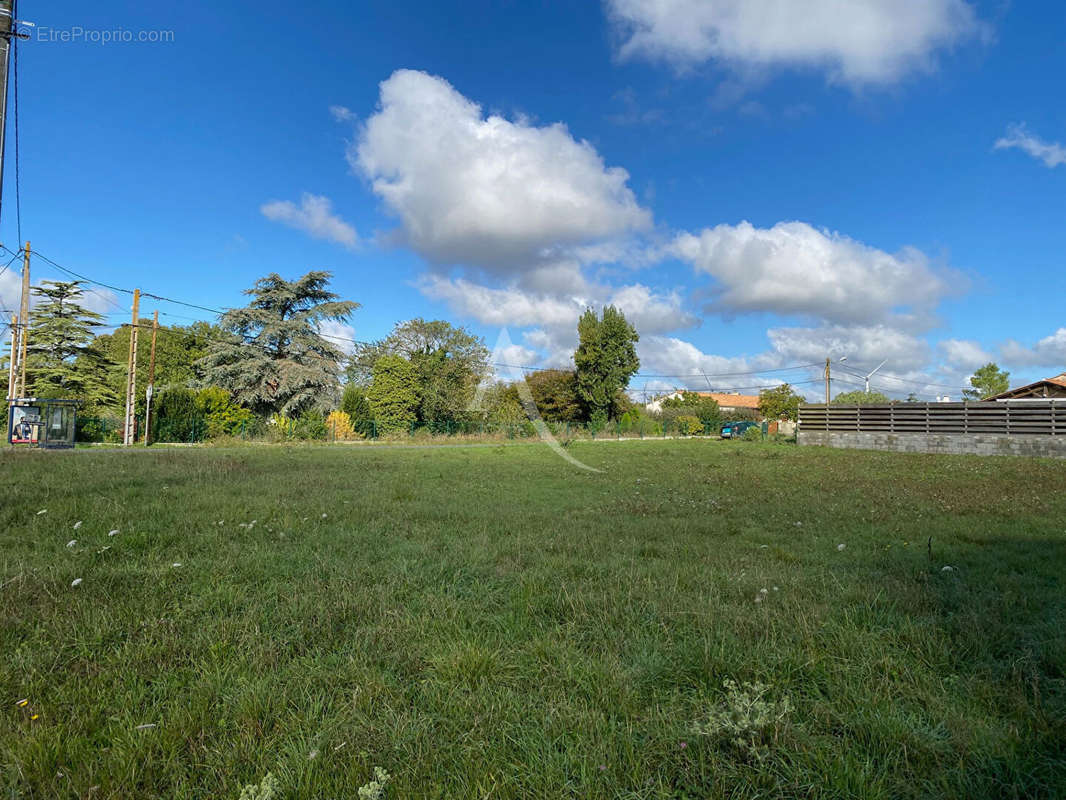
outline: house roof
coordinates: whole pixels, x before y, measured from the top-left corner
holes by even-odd
[[[1059,397],[1066,396],[1066,371],[1056,376],[1040,380],[984,399],[988,401],[1004,400],[1025,397]]]
[[[759,397],[757,396],[726,393],[702,392],[695,392],[702,397],[708,397],[713,399],[721,406],[733,408],[746,408],[757,409],[759,405]]]

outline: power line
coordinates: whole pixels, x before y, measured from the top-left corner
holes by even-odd
[[[21,220],[20,162],[20,135],[19,112],[19,42],[18,37],[12,37],[13,61],[14,117],[15,149],[15,179],[16,201],[16,222],[18,241],[22,243]],[[15,4],[11,13],[15,14]],[[13,25],[16,19],[12,19]]]
[[[903,383],[921,387],[932,387],[956,390],[963,388],[958,385],[941,384],[930,382],[925,382],[917,381],[901,378],[888,374],[882,373],[879,378],[894,380]],[[838,367],[839,370],[855,377],[865,380],[865,376],[857,373],[851,372],[846,369]]]

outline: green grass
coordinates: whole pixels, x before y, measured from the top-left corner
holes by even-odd
[[[1066,462],[832,451],[777,445],[685,441],[573,444],[571,452],[604,472],[581,473],[539,446],[403,449],[315,447],[0,453],[5,495],[0,507],[0,795],[15,798],[237,798],[242,786],[273,772],[285,798],[348,799],[382,766],[393,775],[388,798],[1060,797],[1066,795],[1066,490]],[[765,699],[791,709],[738,745],[707,722],[725,707],[724,680],[766,684]]]

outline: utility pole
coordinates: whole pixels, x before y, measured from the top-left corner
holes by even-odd
[[[149,373],[148,382],[146,390],[146,413],[144,439],[144,445],[147,447],[150,441],[150,425],[154,384],[155,359],[156,355],[156,341],[158,326],[158,310],[154,311],[150,354]]]
[[[30,284],[30,241],[25,242],[22,282],[22,294],[21,298],[19,327],[20,333],[19,361],[20,365],[17,381],[15,397],[24,397],[27,393],[26,364],[30,322],[29,318]]]
[[[828,356],[826,359],[824,374],[825,384],[825,402],[827,406],[830,404],[830,359]]]
[[[136,372],[137,345],[138,339],[140,290],[136,289],[133,296],[131,333],[129,350],[125,416],[123,444],[127,446],[134,444],[135,436]]]
[[[10,324],[11,336],[9,367],[9,375],[6,398],[11,399],[14,397],[14,388],[16,372],[16,358],[18,343],[18,316],[12,315]]]

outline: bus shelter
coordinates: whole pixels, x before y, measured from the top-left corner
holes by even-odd
[[[75,440],[75,428],[77,401],[65,399],[27,398],[8,399],[7,438],[8,444],[53,449],[73,448]]]

